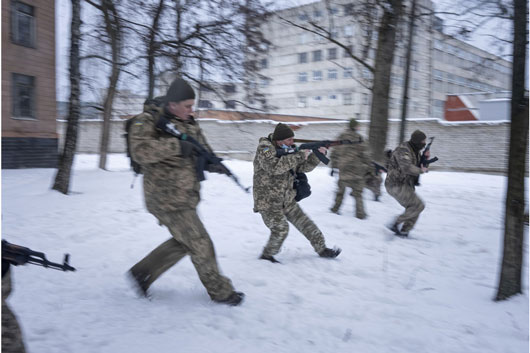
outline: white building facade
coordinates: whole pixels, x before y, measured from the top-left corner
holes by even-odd
[[[279,11],[264,26],[263,31],[271,44],[267,58],[262,58],[262,73],[270,79],[259,83],[275,113],[321,117],[333,119],[369,119],[371,103],[371,72],[349,55],[346,50],[324,38],[288,23],[287,20],[308,28],[307,21],[313,21],[331,32],[336,40],[349,48],[356,57],[364,58],[367,64],[373,65],[377,40],[377,28],[370,31],[367,25],[363,25],[351,12],[352,1],[334,0],[328,10],[324,1]],[[409,81],[409,92],[408,119],[443,118],[443,105],[446,94],[481,91],[504,91],[510,88],[511,63],[442,33],[438,19],[431,15],[416,18]],[[389,110],[389,119],[400,119],[404,81],[407,24],[404,20],[398,33],[398,41],[393,62]],[[421,10],[432,10],[432,3],[428,0],[420,0],[418,5]]]

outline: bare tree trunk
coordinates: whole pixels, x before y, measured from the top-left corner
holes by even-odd
[[[408,104],[408,91],[410,75],[410,68],[412,52],[413,40],[414,28],[415,14],[416,4],[416,0],[412,0],[412,5],[409,25],[408,38],[406,57],[404,86],[403,86],[401,118],[401,123],[399,139],[398,144],[404,141],[405,139],[406,124]]]
[[[393,59],[395,50],[397,26],[402,12],[402,0],[392,0],[388,2],[389,6],[385,7],[378,34],[378,41],[377,52],[375,60],[373,92],[372,93],[371,116],[369,135],[369,141],[374,160],[383,160],[384,149],[387,141],[388,117],[388,107],[390,88],[390,78]]]
[[[526,60],[526,46],[527,24],[526,20],[527,8],[526,0],[514,0],[514,27],[512,82],[510,144],[508,171],[508,181],[505,210],[504,241],[503,259],[496,301],[503,300],[522,292],[522,277],[523,255],[525,196],[525,170],[529,123],[528,118],[528,98],[525,94]]]
[[[161,15],[164,9],[164,0],[159,0],[159,4],[155,9],[152,24],[149,33],[147,48],[148,64],[148,98],[152,99],[154,95],[155,77],[155,64],[158,47],[156,37],[159,32],[160,23]]]
[[[80,47],[81,34],[80,29],[81,25],[80,0],[71,0],[72,8],[70,51],[70,87],[69,110],[66,134],[64,144],[63,150],[60,156],[58,168],[54,183],[52,189],[60,192],[68,195],[71,176],[71,170],[76,149],[78,132],[78,124],[80,113]]]
[[[110,134],[110,123],[112,115],[112,107],[118,81],[121,70],[120,62],[121,58],[122,32],[120,20],[116,8],[112,0],[103,0],[102,9],[105,21],[106,30],[111,44],[112,59],[111,64],[111,74],[109,78],[109,84],[103,108],[104,108],[103,119],[103,126],[100,144],[100,152],[99,169],[106,169],[106,165]]]

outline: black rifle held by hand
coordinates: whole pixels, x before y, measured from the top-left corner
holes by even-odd
[[[228,176],[242,189],[249,194],[250,187],[245,188],[239,181],[237,177],[222,163],[222,158],[217,157],[214,153],[206,149],[202,144],[192,137],[184,133],[182,133],[165,117],[161,116],[156,125],[157,128],[177,138],[177,139],[189,142],[193,144],[195,153],[197,154],[196,169],[198,180],[201,181],[205,180],[204,170],[207,170],[209,165],[218,165],[221,173]]]
[[[435,162],[439,159],[436,157],[432,157],[434,158],[428,159],[426,156],[426,152],[430,151],[430,148],[432,144],[435,137],[431,137],[429,142],[424,149],[419,161],[418,165],[420,168],[423,167],[428,168],[430,164]],[[419,175],[418,175],[415,180],[415,185],[417,186],[421,185],[419,183]]]
[[[329,147],[346,144],[353,144],[352,140],[338,140],[334,141],[330,140],[324,140],[320,141],[316,140],[298,139],[294,139],[294,142],[303,142],[300,146],[285,150],[281,149],[277,150],[277,157],[288,154],[301,150],[312,150],[317,157],[320,161],[327,165],[330,160],[323,154],[318,150],[321,147],[329,148]],[[359,143],[363,141],[361,141],[354,143]]]
[[[76,271],[76,269],[69,265],[69,254],[65,254],[63,264],[54,263],[47,260],[44,253],[35,251],[28,248],[10,243],[5,240],[2,240],[2,260],[16,266],[28,263],[63,271]]]

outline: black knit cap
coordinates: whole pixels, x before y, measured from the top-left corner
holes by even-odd
[[[410,141],[415,144],[419,144],[427,138],[427,137],[423,132],[419,130],[415,130],[411,135],[411,137]]]
[[[280,141],[294,136],[294,132],[293,131],[287,124],[279,123],[276,127],[273,133],[272,139],[276,141]]]
[[[195,93],[193,89],[186,81],[181,78],[176,78],[171,84],[166,94],[164,103],[174,102],[177,103],[186,100],[191,99],[195,99]]]

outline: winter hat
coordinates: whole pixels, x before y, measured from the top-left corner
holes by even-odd
[[[353,130],[357,127],[359,123],[358,122],[358,121],[352,118],[351,120],[350,118],[349,125],[350,129]]]
[[[279,123],[276,127],[273,133],[272,139],[276,141],[280,141],[294,136],[294,132],[293,131],[287,124]]]
[[[420,130],[415,130],[411,135],[411,137],[410,141],[415,144],[419,144],[424,140],[425,140],[427,136],[421,131]]]
[[[171,84],[166,94],[165,99],[165,103],[173,102],[177,103],[186,100],[191,99],[195,99],[195,93],[193,89],[186,81],[181,78],[176,78]]]

